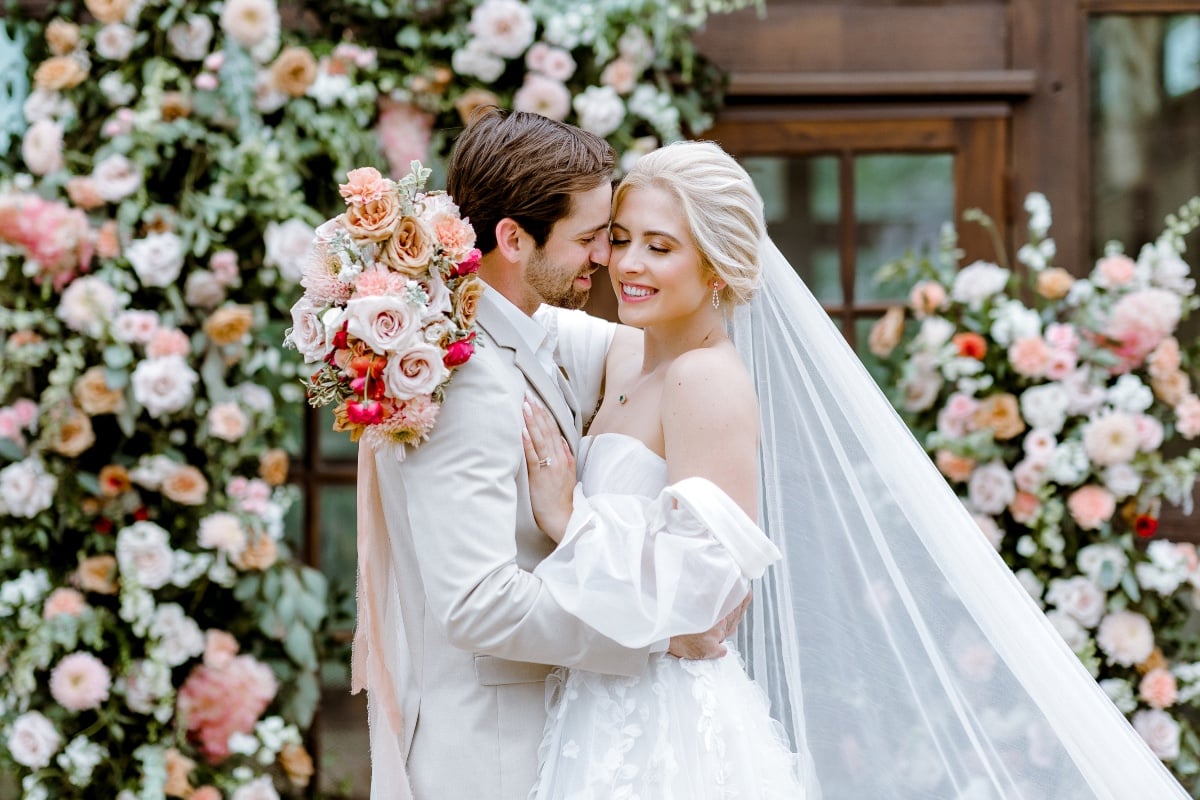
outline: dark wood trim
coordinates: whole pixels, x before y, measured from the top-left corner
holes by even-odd
[[[794,72],[733,72],[728,90],[731,95],[746,96],[785,96],[792,98],[819,96],[855,97],[868,96],[884,97],[905,96],[1025,97],[1034,93],[1037,83],[1036,75],[1033,70],[989,70],[958,72],[928,71],[902,71],[889,72],[836,72],[832,73]]]
[[[1080,5],[1083,11],[1092,14],[1161,14],[1184,13],[1200,13],[1200,0],[1080,0]]]
[[[856,345],[853,321],[853,312],[856,300],[855,296],[857,253],[857,224],[854,152],[851,148],[840,151],[838,166],[839,198],[839,253],[841,288],[845,306],[841,315],[840,327],[852,348]]]

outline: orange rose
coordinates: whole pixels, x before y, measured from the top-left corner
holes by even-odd
[[[102,494],[107,497],[116,497],[130,490],[132,486],[129,474],[125,467],[114,464],[104,466],[100,471],[98,480]]]
[[[1025,430],[1025,424],[1020,415],[1017,397],[1007,393],[992,394],[983,400],[973,415],[972,421],[976,429],[990,428],[996,440],[1006,440],[1014,438]]]
[[[942,449],[936,452],[935,463],[942,474],[952,481],[961,482],[966,482],[977,463],[974,459],[956,454],[948,450]]]
[[[416,277],[424,273],[434,250],[434,234],[422,220],[412,216],[404,216],[399,222],[390,238],[385,242],[379,255],[380,260],[390,268],[410,277]]]
[[[55,56],[41,63],[34,74],[34,81],[37,88],[50,91],[60,91],[77,86],[85,80],[88,74],[88,70],[75,59],[69,56]]]
[[[295,787],[300,788],[307,787],[314,772],[314,766],[311,757],[302,744],[289,743],[283,747],[279,754],[279,762]]]
[[[987,342],[980,334],[972,332],[961,332],[953,336],[951,340],[956,347],[960,356],[979,360],[983,359],[987,351]]]
[[[116,558],[111,555],[98,555],[81,560],[73,577],[73,582],[83,590],[100,594],[111,595],[117,593],[117,585],[115,581],[117,566]]]
[[[293,97],[302,97],[317,78],[317,62],[311,52],[303,47],[288,47],[282,51],[270,68],[271,78],[276,88]]]
[[[1053,300],[1058,300],[1066,296],[1075,281],[1074,277],[1064,269],[1059,267],[1053,267],[1044,270],[1037,275],[1037,292],[1046,299]]]
[[[269,535],[259,534],[250,541],[242,551],[233,557],[234,564],[241,570],[255,570],[264,571],[272,566],[278,559],[278,549],[276,543]]]
[[[872,327],[869,335],[868,344],[870,352],[878,358],[887,358],[899,343],[902,336],[905,317],[904,307],[892,306]]]
[[[95,442],[95,435],[89,416],[78,409],[72,407],[64,418],[59,422],[56,439],[51,446],[53,450],[63,455],[73,458],[78,456],[90,448]]]
[[[79,26],[60,18],[56,18],[50,22],[46,30],[46,39],[52,53],[57,56],[67,55],[78,47],[80,40]]]
[[[492,106],[500,107],[501,103],[498,96],[487,90],[477,87],[473,87],[462,94],[454,102],[455,107],[459,114],[460,118],[464,124],[469,124],[477,111],[482,108]]]
[[[231,305],[216,310],[204,323],[203,327],[205,332],[214,343],[220,346],[233,344],[242,340],[251,329],[253,321],[253,311],[249,306],[241,305]]]
[[[100,22],[110,24],[124,21],[130,4],[130,0],[85,0],[85,4],[89,12]]]
[[[260,457],[258,474],[268,485],[277,486],[285,483],[288,475],[290,459],[286,451],[279,448],[272,448],[264,452]]]
[[[463,279],[455,289],[453,303],[456,310],[455,317],[460,327],[466,328],[471,326],[476,318],[479,299],[484,292],[485,287],[483,281],[473,276]]]
[[[166,782],[163,790],[166,797],[189,798],[194,794],[194,789],[189,782],[189,776],[197,763],[182,754],[175,748],[168,748],[165,753]]]
[[[196,506],[204,504],[209,487],[207,480],[201,471],[189,465],[181,465],[168,474],[164,479],[161,486],[161,492],[167,498],[184,505]]]
[[[110,388],[107,381],[105,367],[96,366],[89,369],[77,378],[72,390],[75,401],[85,413],[93,416],[116,413],[124,407],[124,391]]]

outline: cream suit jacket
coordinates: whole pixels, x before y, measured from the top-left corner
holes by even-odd
[[[391,669],[401,706],[404,731],[399,747],[405,753],[415,800],[524,800],[534,782],[545,715],[545,680],[553,664],[630,676],[643,672],[649,652],[624,649],[564,612],[530,571],[551,551],[554,543],[537,528],[531,510],[522,444],[522,404],[527,393],[537,396],[555,416],[569,441],[577,444],[581,425],[560,388],[503,313],[501,296],[489,287],[479,302],[477,348],[471,360],[454,372],[431,439],[398,462],[384,451],[376,455],[380,491],[399,596],[398,613],[388,620],[403,627],[398,653],[391,655]],[[372,798],[392,797],[388,787],[372,786]]]

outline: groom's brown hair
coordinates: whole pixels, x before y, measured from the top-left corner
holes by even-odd
[[[474,227],[477,247],[486,254],[496,247],[495,228],[500,219],[511,218],[532,236],[538,247],[545,245],[554,224],[571,212],[572,196],[611,180],[616,158],[611,146],[599,137],[575,127],[529,112],[506,112],[491,106],[476,115],[456,142],[448,164],[447,190]]]

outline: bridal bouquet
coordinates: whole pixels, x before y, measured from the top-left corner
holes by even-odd
[[[910,257],[884,267],[882,277],[907,279],[911,286],[908,307],[894,307],[871,331],[870,349],[891,366],[893,399],[937,465],[1047,616],[1152,748],[1194,791],[1200,783],[1200,741],[1191,723],[1200,704],[1200,648],[1188,624],[1200,602],[1200,557],[1194,544],[1172,542],[1163,507],[1168,503],[1190,512],[1200,460],[1200,404],[1193,373],[1199,355],[1194,334],[1186,335],[1189,316],[1200,304],[1184,253],[1184,238],[1200,226],[1200,198],[1167,220],[1165,233],[1131,258],[1114,242],[1085,278],[1054,265],[1055,245],[1048,235],[1051,213],[1044,196],[1028,197],[1029,240],[1016,254],[1024,269],[980,260],[958,270],[959,252],[953,228],[946,229],[940,253],[930,258]]]
[[[419,446],[436,423],[442,392],[454,369],[471,359],[474,349],[472,328],[483,284],[476,274],[480,261],[473,230],[446,193],[421,191],[431,171],[413,160],[410,174],[395,182],[373,168],[353,169],[339,188],[347,210],[318,228],[300,282],[306,291],[291,309],[293,324],[285,339],[308,361],[323,363],[305,384],[311,406],[335,405],[335,430],[347,430],[354,442],[365,436],[373,446],[389,446],[402,458],[405,446]]]

